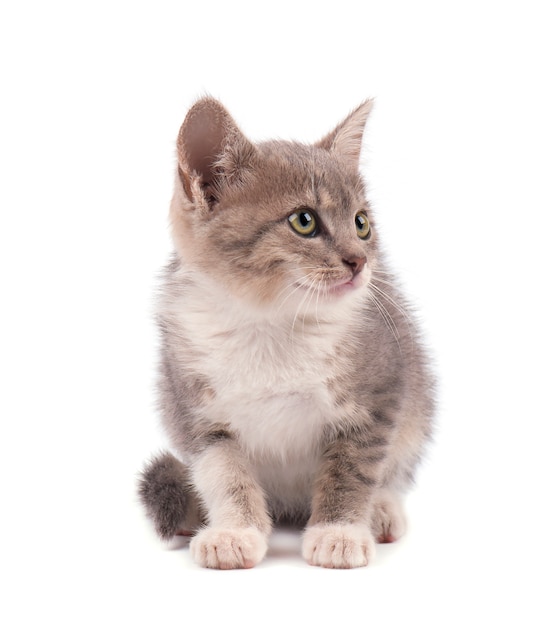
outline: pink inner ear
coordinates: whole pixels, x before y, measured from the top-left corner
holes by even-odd
[[[200,175],[202,183],[209,184],[213,181],[215,163],[224,150],[225,136],[220,120],[215,119],[203,112],[199,112],[181,134],[183,156],[190,172],[195,172]]]
[[[225,189],[242,179],[256,153],[255,148],[241,132],[231,116],[219,102],[211,98],[205,98],[200,100],[191,108],[181,127],[177,142],[179,165],[179,175],[185,194],[192,203],[206,204],[210,209],[217,203]],[[200,186],[201,197],[197,198],[197,182]]]

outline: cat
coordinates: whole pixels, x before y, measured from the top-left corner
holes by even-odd
[[[283,141],[250,142],[220,102],[205,96],[191,106],[177,139],[178,164],[170,217],[175,252],[165,272],[157,316],[161,337],[159,391],[162,420],[175,454],[164,452],[148,462],[140,478],[139,495],[161,538],[191,534],[190,550],[196,564],[221,569],[252,568],[264,558],[273,524],[292,520],[303,528],[302,555],[309,564],[333,568],[352,568],[368,565],[375,552],[375,543],[396,541],[406,531],[402,499],[432,433],[434,394],[428,361],[410,310],[384,260],[378,232],[359,169],[363,135],[373,101],[364,102],[322,140],[312,145]]]

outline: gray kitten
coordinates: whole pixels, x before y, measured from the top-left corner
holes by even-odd
[[[365,101],[332,132],[314,145],[277,141],[251,144],[218,101],[203,97],[188,112],[178,136],[178,168],[170,215],[176,254],[167,269],[157,315],[161,332],[160,397],[163,422],[177,457],[167,452],[152,460],[141,475],[140,496],[161,538],[194,533],[190,546],[194,560],[202,566],[223,569],[252,567],[263,559],[273,523],[289,519],[305,525],[302,554],[310,564],[336,568],[364,567],[371,559],[377,542],[392,542],[404,534],[405,522],[401,500],[431,432],[432,384],[413,320],[382,258],[378,233],[358,169],[362,138],[371,103]]]

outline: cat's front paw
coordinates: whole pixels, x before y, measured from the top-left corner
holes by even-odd
[[[267,542],[265,536],[256,528],[225,529],[219,528],[204,528],[191,541],[190,548],[193,559],[199,566],[215,569],[235,569],[252,568],[262,560],[267,550]]]
[[[345,569],[366,566],[375,553],[375,543],[369,527],[359,524],[320,524],[308,528],[304,535],[302,551],[303,556],[309,564],[330,568],[336,568]]]

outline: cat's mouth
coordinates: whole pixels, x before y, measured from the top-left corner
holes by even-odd
[[[323,281],[314,288],[322,295],[331,298],[338,298],[353,292],[357,290],[365,284],[365,279],[359,274],[353,277],[348,277],[332,281]]]
[[[359,276],[354,277],[349,279],[345,279],[329,284],[325,285],[323,289],[324,293],[332,297],[334,296],[337,297],[348,294],[357,289],[361,286],[362,282]]]
[[[356,275],[333,280],[328,278],[315,281],[307,279],[295,283],[296,289],[300,288],[304,291],[314,294],[319,294],[319,298],[333,300],[346,296],[355,292],[367,284],[367,279],[361,273]]]

